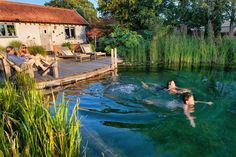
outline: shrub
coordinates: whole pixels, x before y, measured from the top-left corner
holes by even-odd
[[[95,45],[92,43],[90,43],[90,46],[93,51],[96,51]]]
[[[143,39],[142,36],[137,33],[138,32],[128,30],[128,29],[120,27],[121,26],[114,26],[113,31],[110,35],[100,38],[99,41],[102,45],[103,46],[105,51],[109,53],[110,53],[111,49],[116,47],[117,49],[118,47],[118,53],[122,56],[128,52],[130,48],[131,49],[137,47]]]
[[[22,42],[18,40],[13,40],[15,41],[11,41],[9,45],[10,46],[11,46],[17,50],[19,50],[22,44]]]
[[[62,44],[63,47],[67,47],[71,50],[72,49],[71,44],[70,42],[66,42]]]
[[[0,52],[4,52],[5,50],[5,48],[4,47],[0,45]]]
[[[33,45],[35,46],[29,46],[28,49],[30,53],[31,54],[36,55],[37,54],[46,55],[47,53],[45,49],[41,46]]]

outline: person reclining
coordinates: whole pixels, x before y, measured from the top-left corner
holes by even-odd
[[[20,57],[18,53],[17,53],[13,47],[9,46],[6,49],[7,54],[7,58],[11,61],[17,65],[22,68],[25,68],[25,66],[27,67],[35,65],[38,67],[40,67],[43,71],[42,75],[44,76],[45,75],[48,73],[50,69],[48,68],[51,66],[45,66],[40,62],[41,61],[35,58],[29,58],[21,56]]]
[[[51,58],[47,57],[45,57],[39,54],[33,55],[30,54],[28,49],[26,45],[23,44],[23,46],[22,44],[19,50],[19,54],[22,58],[23,57],[30,59],[33,59],[37,61],[40,61],[49,66],[50,65],[53,63]]]

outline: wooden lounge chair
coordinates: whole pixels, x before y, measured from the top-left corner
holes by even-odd
[[[91,47],[90,44],[81,44],[80,46],[82,51],[83,51],[84,54],[89,54],[94,55],[95,59],[100,56],[102,56],[106,57],[106,53],[102,52],[94,52]]]
[[[12,69],[13,69],[17,72],[23,72],[28,73],[33,79],[34,75],[34,71],[33,64],[21,63],[23,64],[16,63],[8,58],[6,54],[2,52],[0,52],[0,59],[2,62],[3,67],[5,74],[6,77],[11,77],[13,72]],[[52,67],[54,78],[58,77],[58,69],[57,62],[52,62],[54,63],[50,64],[46,70],[42,71],[42,74],[43,76],[47,74]]]
[[[61,58],[66,59],[71,58],[75,58],[77,62],[78,59],[81,63],[85,57],[85,59],[86,59],[90,58],[88,59],[91,59],[91,55],[87,54],[78,53],[74,53],[67,47],[62,47],[60,52],[59,50],[59,54],[58,57]]]
[[[29,74],[31,76],[29,77],[34,77],[34,73],[33,68],[31,65],[25,64],[20,65],[20,66],[16,64],[8,59],[6,54],[2,52],[0,52],[0,59],[2,63],[6,78],[7,77],[8,77],[12,76],[12,72],[11,68],[12,68],[17,72],[25,72]]]

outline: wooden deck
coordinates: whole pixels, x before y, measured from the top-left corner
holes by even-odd
[[[58,67],[59,77],[55,78],[50,75],[46,76],[42,76],[37,73],[36,75],[35,73],[35,78],[37,86],[39,89],[52,87],[69,84],[72,83],[99,75],[114,70],[114,66],[113,68],[112,63],[111,57],[106,57],[106,58],[95,60],[90,61],[81,63],[74,60],[67,59],[59,60],[58,63]]]

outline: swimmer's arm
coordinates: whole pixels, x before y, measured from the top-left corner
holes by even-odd
[[[157,88],[157,85],[153,83],[146,83],[142,81],[141,80],[142,87],[146,89],[151,88],[154,88],[152,89]],[[152,87],[150,87],[150,86],[151,86]]]
[[[194,122],[195,117],[191,116],[189,112],[188,112],[186,107],[184,107],[184,113],[190,122],[191,126],[195,128],[196,124],[195,126],[195,120]]]
[[[149,88],[149,87],[145,82],[141,81],[143,89],[144,88]]]
[[[187,93],[192,91],[189,90],[187,89],[177,89],[176,93],[181,94]]]
[[[195,101],[195,103],[200,103],[210,105],[214,104],[212,103],[214,102],[209,102],[201,101]]]
[[[179,94],[183,94],[189,92],[191,92],[191,90],[184,88],[176,87],[176,89],[177,89]]]

